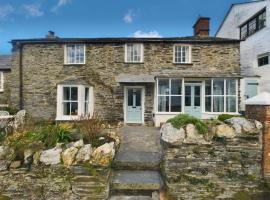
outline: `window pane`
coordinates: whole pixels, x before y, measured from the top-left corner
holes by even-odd
[[[226,97],[226,112],[236,112],[236,97]]]
[[[256,30],[256,18],[255,18],[249,22],[249,35],[253,34]]]
[[[213,84],[213,89],[214,95],[224,95],[224,79],[214,79]]]
[[[133,106],[133,90],[132,89],[128,89],[128,106]]]
[[[78,88],[76,87],[71,87],[71,100],[73,101],[77,101],[78,99]]]
[[[206,80],[205,83],[205,95],[211,95],[212,94],[211,89],[211,80]]]
[[[224,97],[214,96],[213,99],[213,112],[224,112]]]
[[[205,111],[207,112],[211,112],[211,97],[209,96],[210,97],[205,97]]]
[[[236,95],[236,80],[231,79],[227,79],[229,80],[226,80],[226,92],[227,90],[226,94],[229,95]]]
[[[174,95],[180,95],[183,93],[181,92],[182,86],[182,80],[180,79],[171,79],[171,94]]]
[[[191,86],[185,86],[185,106],[191,106]]]
[[[258,58],[258,66],[262,66],[270,64],[269,63],[269,56],[267,56],[269,55]]]
[[[241,39],[243,39],[247,37],[247,24],[243,26],[242,25],[240,32],[241,30]]]
[[[194,86],[194,106],[200,106],[201,104],[201,87],[199,86]]]
[[[136,95],[136,106],[141,106],[141,89],[137,89],[133,91],[135,92],[134,95]]]
[[[85,101],[89,101],[89,88],[85,88]]]
[[[63,100],[66,100],[64,101],[69,100],[70,100],[70,87],[63,87]]]
[[[85,102],[84,109],[85,107],[85,112],[83,113],[88,114],[89,112],[89,102]]]
[[[198,97],[194,97],[194,106],[200,106],[201,104],[200,97],[196,96]]]
[[[71,111],[70,115],[78,115],[78,103],[76,102],[72,102],[71,105]]]
[[[158,94],[167,95],[168,95],[170,91],[169,86],[169,79],[159,79],[158,82]]]
[[[181,112],[181,96],[172,96],[171,99],[171,112]]]
[[[159,96],[158,99],[158,111],[161,112],[169,112],[169,97],[167,96]]]
[[[70,115],[70,103],[66,102],[68,103],[63,103],[63,115]]]
[[[265,27],[266,25],[266,11],[263,12],[263,13],[259,15],[259,29],[261,29]]]

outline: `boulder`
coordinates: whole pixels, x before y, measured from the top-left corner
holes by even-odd
[[[215,135],[218,137],[232,138],[236,137],[236,134],[234,129],[228,125],[226,124],[220,124],[222,125],[218,125],[214,128],[215,130]]]
[[[40,162],[46,165],[55,165],[61,163],[61,155],[62,149],[58,147],[57,147],[47,150],[41,152],[40,158]]]
[[[234,117],[230,119],[225,120],[227,121],[226,122],[232,125],[236,131],[237,134],[245,133],[249,134],[258,133],[259,130],[256,127],[255,122],[252,121],[244,118],[242,117]],[[241,126],[241,130],[240,132],[240,128]],[[258,125],[259,127],[259,124]]]
[[[17,160],[19,161],[15,161],[11,162],[10,166],[8,167],[11,169],[16,169],[20,167],[21,165],[21,161]]]
[[[84,143],[82,139],[77,141],[72,145],[75,147],[79,149],[80,148],[84,146]]]
[[[75,159],[76,153],[77,155],[78,149],[75,147],[71,147],[67,149],[62,153],[62,156],[63,164],[68,166],[72,165]]]
[[[101,166],[108,166],[110,164],[114,157],[115,153],[114,142],[110,142],[112,143],[106,143],[103,145],[94,150],[94,151],[91,158],[90,162],[94,165]]]
[[[0,160],[0,171],[4,171],[8,169],[9,162],[8,162],[5,160]]]
[[[88,145],[83,146],[78,152],[76,156],[76,163],[84,163],[89,161],[92,153],[92,149],[91,144],[86,144]]]
[[[9,160],[13,157],[14,151],[7,146],[0,146],[0,160]]]
[[[184,139],[184,143],[201,144],[203,144],[207,142],[204,139],[203,135],[199,134],[195,126],[196,125],[190,124],[189,123],[186,127],[186,138]]]
[[[171,123],[167,123],[163,124],[160,131],[161,133],[161,140],[172,145],[181,145],[183,142],[185,138],[185,130],[183,128],[177,129],[173,127]]]
[[[33,159],[34,151],[31,149],[25,149],[24,152],[24,164],[26,164],[27,165],[32,163]]]

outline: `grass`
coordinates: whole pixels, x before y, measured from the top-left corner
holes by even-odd
[[[192,116],[185,114],[180,114],[175,117],[168,120],[167,122],[172,124],[174,128],[180,129],[180,128],[185,126],[189,124],[194,124],[198,132],[198,133],[203,135],[207,133],[208,132],[208,128],[207,124],[200,120]]]

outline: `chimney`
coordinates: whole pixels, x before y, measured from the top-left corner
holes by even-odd
[[[54,39],[58,37],[55,36],[55,32],[51,31],[48,31],[48,35],[47,33],[46,38],[50,39]]]
[[[194,31],[194,36],[209,36],[210,28],[209,30],[210,18],[206,17],[199,17],[197,21],[196,22],[193,27]]]

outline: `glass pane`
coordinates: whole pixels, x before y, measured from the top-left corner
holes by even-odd
[[[158,94],[167,95],[168,95],[170,90],[169,87],[169,79],[159,79],[158,82]]]
[[[213,112],[224,112],[224,97],[214,96],[213,99]]]
[[[207,112],[211,112],[211,97],[205,97],[205,111]]]
[[[256,30],[256,18],[255,18],[249,22],[249,35],[254,33]]]
[[[213,84],[213,89],[214,95],[223,95],[224,93],[224,79],[214,79]]]
[[[71,100],[73,101],[77,101],[78,99],[78,88],[76,87],[71,87]]]
[[[128,106],[133,106],[133,89],[128,89]]]
[[[236,97],[226,97],[226,112],[236,112]]]
[[[200,96],[201,92],[201,90],[200,86],[194,86],[195,92],[195,96]]]
[[[70,115],[70,103],[63,103],[63,115]]]
[[[185,86],[185,106],[191,106],[191,86]]]
[[[76,102],[72,102],[71,105],[71,111],[70,115],[78,115],[78,103]]]
[[[88,114],[89,112],[89,102],[85,102],[84,109],[85,107],[85,112],[83,113]]]
[[[89,88],[85,88],[85,101],[89,101]]]
[[[158,99],[158,111],[161,112],[169,112],[169,97],[167,96],[159,96]]]
[[[212,94],[211,89],[211,80],[206,80],[205,83],[205,95],[211,95]]]
[[[181,96],[172,96],[171,99],[171,112],[181,112]]]
[[[235,95],[236,93],[236,80],[231,79],[227,79],[229,80],[226,80],[226,94],[229,95]]]
[[[198,97],[194,97],[194,106],[200,106],[201,102],[200,101],[200,97],[196,96]]]
[[[241,39],[243,39],[247,37],[247,24],[241,27]]]
[[[181,95],[182,91],[181,93],[182,85],[182,80],[180,79],[172,79],[171,82],[171,94],[174,95]]]
[[[63,87],[63,100],[70,100],[70,87]]]
[[[135,89],[137,90],[133,90],[135,91],[136,99],[136,106],[141,106],[141,89]]]

